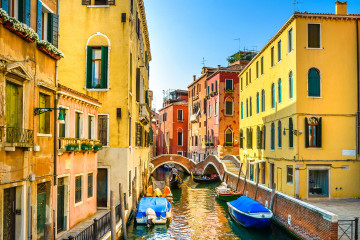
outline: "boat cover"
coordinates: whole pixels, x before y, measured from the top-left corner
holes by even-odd
[[[259,203],[248,197],[244,196],[241,197],[229,203],[235,208],[245,213],[254,213],[265,212],[269,212],[269,210]]]
[[[146,210],[149,208],[153,209],[158,217],[160,217],[160,216],[164,218],[166,217],[166,213],[170,211],[171,205],[169,201],[165,198],[155,197],[145,197],[140,200],[140,201],[138,205],[138,211],[136,217],[138,218],[145,217],[146,215]]]

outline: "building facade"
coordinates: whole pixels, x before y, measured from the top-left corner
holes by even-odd
[[[159,116],[158,133],[160,133],[157,138],[157,155],[166,154],[178,154],[183,156],[187,156],[187,152],[188,116],[188,92],[183,90],[173,90],[168,94],[170,95],[164,99],[163,109],[162,107],[159,111]]]
[[[60,235],[84,219],[96,213],[97,205],[97,201],[103,201],[97,197],[96,179],[97,173],[97,153],[102,147],[99,140],[97,140],[98,129],[98,111],[101,105],[97,100],[86,95],[59,84],[57,93],[58,97],[57,108],[63,108],[61,110],[64,121],[58,123],[58,147],[56,175],[57,184],[53,190],[53,204],[56,215],[56,238],[62,237]]]
[[[359,197],[360,191],[358,185],[353,183],[359,181],[358,142],[358,132],[357,119],[359,111],[359,59],[357,54],[359,50],[358,15],[347,14],[346,3],[336,1],[336,14],[294,13],[275,35],[240,74],[240,144],[240,154],[241,160],[249,171],[248,178],[270,187],[275,183],[277,190],[302,199]]]
[[[142,0],[118,1],[84,0],[75,3],[69,0],[63,1],[60,11],[60,45],[64,47],[63,52],[68,55],[65,63],[59,65],[59,82],[89,96],[99,100],[103,104],[98,114],[98,137],[104,148],[98,152],[97,187],[98,191],[97,197],[104,200],[97,202],[97,208],[108,208],[110,203],[110,189],[117,193],[119,189],[119,183],[123,184],[126,206],[132,208],[132,181],[136,178],[138,193],[142,183],[142,175],[146,173],[150,158],[149,135],[151,100],[149,96],[149,63],[151,59],[149,39],[144,5]],[[74,20],[72,16],[76,16],[77,31],[74,32]],[[116,197],[117,204],[120,198]]]
[[[0,6],[0,158],[0,239],[28,239],[31,235],[33,239],[43,239],[45,228],[45,222],[54,223],[52,212],[53,206],[51,200],[53,196],[51,191],[54,181],[56,154],[56,127],[55,123],[58,111],[54,110],[56,99],[56,62],[62,55],[57,49],[57,6],[56,1],[23,1],[21,5],[16,1],[1,0]],[[45,34],[44,28],[46,24],[47,30]]]

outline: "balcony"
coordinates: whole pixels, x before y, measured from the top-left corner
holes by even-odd
[[[58,139],[59,143],[59,147],[58,154],[61,155],[66,152],[70,152],[69,153],[73,152],[77,153],[82,152],[87,152],[92,151],[96,152],[102,149],[102,146],[99,140],[84,139],[66,138],[60,138]]]
[[[12,127],[0,126],[0,143],[6,147],[10,151],[15,151],[15,147],[20,147],[29,148],[33,147],[34,141],[34,139],[33,130],[31,130],[19,128]]]
[[[150,109],[148,105],[149,104],[144,103],[142,104],[140,104],[139,109],[139,119],[142,124],[147,125],[150,121]]]

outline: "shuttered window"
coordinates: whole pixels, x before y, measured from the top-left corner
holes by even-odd
[[[275,85],[276,84],[272,83],[271,88],[271,107],[274,108],[275,108]]]
[[[308,76],[308,96],[311,97],[320,97],[320,72],[319,70],[315,68],[311,68],[309,71]]]
[[[266,126],[264,125],[261,132],[262,136],[262,149],[264,149],[265,151],[266,143]]]
[[[115,0],[94,0],[94,5],[115,5]],[[91,0],[82,0],[82,5],[91,5]]]
[[[318,147],[318,148],[322,147],[322,118],[311,117],[308,119],[309,118],[305,118],[305,147],[309,148],[314,147]]]
[[[252,116],[252,97],[250,97],[249,105],[249,109],[250,117]]]
[[[263,89],[261,93],[261,111],[264,112],[265,110],[265,90]]]
[[[225,142],[226,146],[232,146],[233,144],[233,134],[231,130],[232,129],[227,129],[225,133]]]
[[[259,76],[259,61],[257,61],[256,64],[256,78],[260,77]]]
[[[75,179],[75,203],[81,202],[82,200],[82,176],[76,176]]]
[[[281,148],[282,146],[282,130],[281,121],[278,121],[278,148]]]
[[[93,177],[93,173],[89,173],[88,176],[88,184],[87,189],[88,187],[88,191],[87,195],[88,193],[88,198],[93,197],[93,181],[94,183]]]
[[[98,138],[103,146],[107,146],[109,145],[108,140],[108,115],[98,115]]]
[[[265,74],[264,73],[264,57],[261,57],[261,75]]]
[[[82,118],[81,116],[82,114],[78,112],[75,112],[75,138],[78,139],[82,138],[82,121],[81,123]]]
[[[275,124],[273,123],[271,123],[271,137],[270,135],[271,139],[271,143],[270,144],[271,150],[274,150],[275,148]]]
[[[66,117],[67,111],[65,109],[61,109],[60,112],[62,112],[63,116],[64,116],[65,122],[63,123],[59,123],[59,137],[61,138],[65,138],[66,136]]]
[[[36,31],[39,37],[39,39],[43,39],[42,32],[42,2],[39,0],[37,2],[37,10],[36,27]]]
[[[293,31],[291,28],[288,32],[288,52],[290,53],[293,49]]]
[[[136,68],[136,101],[139,102],[140,102],[140,80],[141,82],[140,73],[140,68]]]
[[[293,119],[291,118],[289,118],[289,148],[292,148],[293,146]]]
[[[87,83],[86,85],[88,89],[107,89],[108,87],[108,47],[104,46],[98,47],[94,47],[88,46],[87,49],[87,67],[86,71],[87,75]]]
[[[58,31],[59,19],[58,15],[50,13],[48,13],[48,20],[47,37],[47,41],[51,43],[56,47],[58,47]]]
[[[243,119],[243,102],[241,102],[241,119]]]
[[[22,100],[21,87],[12,83],[8,82],[6,82],[6,126],[8,127],[12,127],[16,128],[21,127],[22,113],[23,115],[22,107],[22,103],[21,105]]]
[[[282,58],[281,53],[281,40],[280,40],[277,45],[278,49],[278,62],[280,62]]]
[[[50,134],[50,112],[46,112],[39,115],[39,133],[48,134]],[[40,93],[39,96],[39,108],[50,108],[50,96]]]
[[[177,145],[179,146],[183,146],[183,133],[181,132],[177,132]]]
[[[281,103],[282,101],[282,83],[281,79],[279,79],[278,84],[278,102]]]
[[[292,71],[290,71],[289,76],[289,98],[292,99],[293,97],[293,75]]]
[[[143,128],[141,124],[140,123],[136,123],[135,128],[136,126],[136,146],[140,147],[143,146],[144,143],[143,138]],[[168,144],[168,141],[167,142]]]
[[[259,113],[260,103],[259,96],[259,92],[257,92],[256,97],[256,113]]]
[[[320,48],[321,46],[321,31],[320,24],[308,24],[308,48]]]
[[[1,0],[1,8],[8,13],[6,14],[9,14],[9,0]]]
[[[225,115],[233,115],[233,101],[231,99],[227,99],[225,103]],[[210,108],[209,111],[209,117],[211,113],[210,112]]]
[[[244,136],[242,128],[239,132],[239,142],[240,148],[244,148]]]
[[[274,48],[275,47],[272,47],[271,50],[271,66],[272,68],[275,64]]]
[[[228,91],[232,91],[233,89],[233,80],[231,79],[226,79],[226,89],[224,90]]]

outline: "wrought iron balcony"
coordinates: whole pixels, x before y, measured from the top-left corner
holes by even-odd
[[[33,130],[19,128],[13,127],[8,127],[4,126],[6,127],[0,127],[0,141],[4,141],[5,138],[5,143],[8,143],[14,146],[21,147],[32,147],[34,143],[34,137]]]
[[[149,107],[148,104],[144,103],[142,104],[140,104],[139,109],[139,119],[142,124],[147,125],[150,121],[150,112],[151,112]]]
[[[84,139],[68,138],[60,138],[58,139],[59,143],[58,147],[59,149],[59,155],[61,155],[65,152],[78,152],[83,151],[81,152],[91,151],[95,151],[95,152],[102,149],[102,146],[99,140]]]

